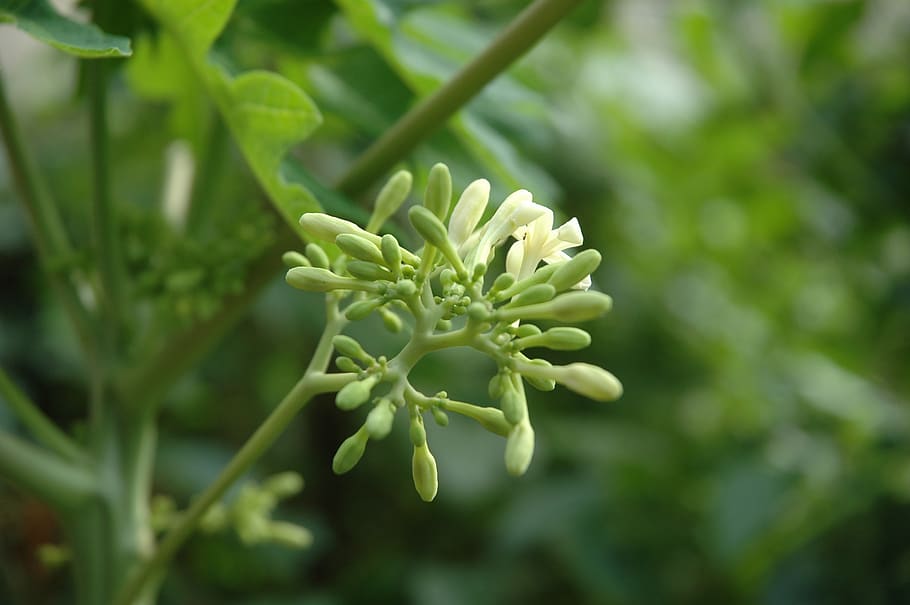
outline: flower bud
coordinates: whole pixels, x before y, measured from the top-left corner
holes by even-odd
[[[369,355],[355,339],[345,335],[338,335],[333,338],[333,345],[336,350],[343,355],[349,357],[354,358],[366,363],[371,363],[375,360]]]
[[[520,339],[515,342],[515,344],[519,350],[532,347],[545,347],[554,350],[561,350],[566,351],[582,349],[586,347],[590,344],[591,340],[590,334],[583,330],[571,327],[555,327],[541,334]]]
[[[424,445],[426,442],[426,431],[422,419],[419,414],[416,414],[411,417],[409,428],[409,436],[413,445],[418,446]]]
[[[326,269],[311,267],[297,267],[289,270],[286,275],[286,282],[293,287],[306,291],[325,292],[336,290],[348,290],[372,292],[378,292],[377,283],[339,276]]]
[[[378,298],[368,298],[370,299],[361,300],[353,303],[346,308],[344,314],[347,319],[353,321],[358,321],[366,317],[379,306],[384,302]]]
[[[449,419],[445,412],[441,408],[437,407],[433,407],[431,410],[434,420],[436,424],[443,427],[448,425]]]
[[[538,268],[529,276],[515,283],[497,294],[496,300],[507,300],[513,297],[517,294],[537,284],[544,283],[555,273],[557,269],[563,265],[565,261],[562,261],[550,264],[546,264]]]
[[[515,333],[516,337],[520,338],[524,338],[540,334],[541,332],[540,328],[533,324],[522,324],[515,329]]]
[[[361,427],[356,433],[344,441],[338,449],[333,459],[332,469],[334,473],[340,475],[348,472],[358,463],[364,452],[369,436],[365,428]]]
[[[490,293],[493,294],[508,289],[515,283],[516,279],[514,275],[510,273],[501,273],[494,281],[490,289]]]
[[[384,260],[384,264],[390,268],[393,274],[397,276],[400,270],[402,259],[401,248],[396,238],[390,234],[385,234],[382,238],[380,246],[381,254]]]
[[[306,267],[311,266],[310,262],[302,253],[295,251],[287,251],[282,256],[282,261],[288,268],[292,268],[300,266]]]
[[[491,407],[484,407],[462,402],[446,400],[441,404],[447,411],[457,413],[477,421],[482,426],[489,431],[500,436],[507,436],[512,429],[512,425],[507,422],[501,410]]]
[[[507,421],[511,424],[517,424],[527,416],[527,402],[522,392],[515,388],[514,384],[509,384],[503,390],[502,396],[500,400],[500,407]],[[510,376],[508,380],[514,383],[514,378]],[[506,380],[502,382],[506,385]]]
[[[309,547],[313,542],[313,534],[307,529],[289,522],[279,521],[269,521],[267,529],[267,534],[266,538],[270,541],[289,548],[303,549]]]
[[[442,163],[437,163],[430,170],[428,177],[424,200],[424,206],[440,220],[444,220],[448,212],[451,202],[452,192],[452,180],[448,167]]]
[[[346,266],[346,270],[355,278],[367,281],[393,281],[393,276],[389,271],[375,263],[361,260],[352,260],[347,262]]]
[[[523,373],[523,378],[534,388],[540,391],[545,392],[554,391],[556,382],[554,379],[530,372],[528,373]],[[528,361],[529,364],[539,366],[545,368],[551,368],[552,366],[549,362],[543,359],[533,359]]]
[[[554,377],[556,381],[579,394],[597,401],[611,401],[617,399],[622,395],[623,389],[618,379],[611,373],[600,367],[585,363],[578,362],[563,366],[557,366],[552,369],[556,371]]]
[[[514,476],[520,476],[525,473],[533,457],[534,449],[534,431],[529,422],[525,419],[524,421],[513,427],[507,439],[505,455],[505,463],[507,471]]]
[[[408,279],[399,280],[395,286],[395,291],[398,295],[402,297],[406,297],[413,296],[417,291],[417,286],[412,280]]]
[[[323,213],[306,213],[301,216],[299,222],[305,233],[316,239],[334,243],[337,236],[344,233],[362,236],[378,246],[380,242],[380,237],[363,229],[354,223]]]
[[[304,481],[300,474],[292,471],[287,471],[270,476],[262,484],[262,490],[273,495],[275,498],[282,499],[290,497],[300,492],[304,486]]]
[[[599,252],[593,249],[589,249],[581,252],[560,266],[549,279],[548,283],[554,287],[559,292],[566,290],[575,286],[595,271],[601,262],[602,258]]]
[[[362,368],[354,362],[350,357],[340,356],[335,359],[335,364],[338,369],[344,372],[358,373],[362,371]]]
[[[471,183],[464,191],[453,209],[449,222],[449,231],[453,242],[457,246],[461,246],[468,238],[474,230],[481,218],[488,204],[490,192],[490,183],[484,179],[479,179]]]
[[[316,268],[324,269],[328,269],[330,265],[329,259],[322,247],[314,243],[309,243],[305,249],[306,255],[309,261],[309,264]]]
[[[449,237],[445,226],[431,211],[424,207],[414,206],[408,212],[409,219],[417,232],[428,244],[439,249],[444,255],[460,278],[467,278],[467,272],[462,261]]]
[[[488,393],[491,399],[498,399],[502,397],[504,392],[504,380],[507,380],[502,373],[498,373],[492,377],[488,383]]]
[[[425,443],[414,447],[412,462],[412,473],[415,487],[422,500],[426,502],[430,502],[435,498],[438,488],[437,466],[435,460]]]
[[[364,426],[372,439],[380,440],[387,436],[392,428],[395,413],[397,409],[393,402],[387,399],[381,399],[369,413]]]
[[[384,185],[377,196],[373,212],[367,227],[368,231],[376,233],[389,217],[397,211],[409,194],[412,184],[412,174],[406,170],[399,170]]]
[[[494,315],[500,321],[510,323],[516,320],[539,319],[547,319],[568,322],[575,322],[593,319],[609,311],[612,305],[612,300],[608,295],[598,292],[571,292],[563,294],[548,302],[512,308],[502,308],[496,311]]]
[[[346,254],[353,258],[382,265],[385,262],[378,246],[364,238],[353,234],[339,234],[335,240],[336,245]]]
[[[552,299],[556,294],[556,290],[552,285],[546,284],[538,284],[528,288],[514,297],[505,307],[509,308],[546,302]]]
[[[403,323],[400,317],[394,312],[383,307],[379,307],[379,311],[383,324],[387,330],[393,333],[399,333],[403,327]]]
[[[347,411],[355,409],[368,401],[373,388],[379,380],[378,376],[373,375],[361,380],[351,382],[344,386],[337,394],[335,399],[337,407],[342,410]]]

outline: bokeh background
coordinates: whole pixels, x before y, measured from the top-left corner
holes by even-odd
[[[357,469],[340,478],[330,472],[334,450],[362,421],[362,413],[341,413],[328,398],[314,401],[256,468],[255,477],[289,469],[302,472],[308,486],[277,513],[312,529],[316,544],[303,552],[272,546],[245,547],[233,535],[197,536],[183,549],[164,587],[161,603],[272,605],[364,603],[474,604],[525,603],[904,603],[910,601],[910,19],[906,0],[618,0],[584,3],[540,45],[402,165],[422,176],[435,161],[449,162],[458,189],[481,175],[492,179],[496,202],[521,185],[564,218],[579,217],[588,245],[605,255],[594,282],[616,300],[610,317],[590,324],[592,348],[551,360],[581,359],[605,366],[621,377],[627,392],[616,404],[593,404],[565,390],[530,395],[538,452],[526,477],[510,478],[502,467],[503,440],[462,419],[428,430],[442,485],[433,505],[421,502],[412,488],[405,422],[384,442],[372,443]],[[134,36],[138,56],[119,64],[113,87],[114,185],[123,220],[139,318],[161,309],[172,326],[210,314],[281,225],[193,81],[163,82],[138,52],[155,37],[154,24],[125,7],[122,27]],[[278,70],[311,94],[326,117],[317,134],[294,151],[301,163],[327,184],[414,102],[472,56],[526,3],[510,1],[456,2],[370,1],[384,11],[386,42],[352,24],[338,5],[323,1],[242,0],[215,50],[227,65]],[[163,402],[155,490],[184,504],[211,479],[299,376],[322,326],[320,299],[289,289],[277,273],[272,286]],[[87,387],[74,339],[42,275],[4,163],[0,180],[0,361],[55,419],[78,433]],[[88,251],[90,182],[86,121],[78,63],[5,27],[0,30],[0,62],[30,146],[62,205],[71,237]],[[0,603],[67,603],[70,580],[65,569],[47,569],[36,559],[37,545],[62,540],[52,513],[0,483]],[[188,151],[212,169],[209,196],[181,239],[169,225],[161,204],[167,158]],[[419,367],[418,385],[484,404],[490,365],[467,352],[436,357]],[[396,343],[375,320],[353,330],[371,352],[394,352]],[[0,405],[0,424],[16,429],[7,409]]]

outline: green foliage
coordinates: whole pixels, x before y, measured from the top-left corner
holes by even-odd
[[[1,0],[0,5],[0,23],[9,22],[35,38],[63,51],[78,57],[87,58],[127,57],[131,55],[130,42],[128,38],[105,33],[96,26],[77,22],[60,15],[47,0]]]

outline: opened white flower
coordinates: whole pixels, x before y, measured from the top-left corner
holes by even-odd
[[[478,263],[489,263],[493,249],[502,244],[513,232],[529,224],[550,211],[545,207],[533,202],[531,193],[526,190],[518,190],[509,195],[500,205],[490,219],[480,229],[475,231],[462,242],[458,251],[465,256],[465,263],[469,268]]]
[[[511,247],[506,258],[506,270],[514,275],[520,280],[530,276],[542,260],[548,264],[567,260],[571,257],[562,250],[580,246],[583,242],[583,236],[577,219],[573,218],[556,229],[553,229],[553,212],[546,208],[544,213],[526,225],[518,227],[512,234],[517,240]],[[591,285],[590,276],[586,276],[583,280],[573,288],[587,290]]]

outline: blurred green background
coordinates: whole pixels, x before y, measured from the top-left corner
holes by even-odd
[[[256,477],[288,469],[302,472],[308,487],[277,514],[313,529],[316,545],[302,553],[271,546],[244,547],[232,536],[197,536],[182,551],[164,587],[161,603],[266,605],[366,603],[486,604],[503,603],[910,603],[910,17],[907,0],[618,1],[585,3],[505,76],[486,89],[449,129],[432,136],[404,165],[421,178],[435,161],[449,162],[458,190],[476,177],[490,177],[496,202],[521,185],[565,219],[577,215],[589,245],[605,255],[594,284],[616,300],[610,317],[587,325],[595,340],[580,358],[609,368],[625,383],[625,396],[615,404],[593,404],[565,390],[530,395],[538,452],[527,476],[514,480],[502,468],[503,441],[456,417],[447,428],[428,427],[441,478],[437,502],[427,505],[414,494],[404,422],[344,478],[330,472],[334,449],[363,421],[361,412],[341,413],[328,398],[313,402],[256,469]],[[244,275],[248,260],[272,240],[280,224],[244,164],[191,80],[160,81],[141,51],[154,43],[154,25],[133,8],[124,8],[122,28],[133,36],[137,56],[117,64],[112,112],[114,189],[121,211],[140,332],[153,339],[161,326],[142,322],[156,310],[173,327],[207,315]],[[326,122],[294,155],[327,184],[414,102],[477,52],[526,3],[509,1],[457,2],[379,1],[389,29],[359,30],[333,2],[242,0],[215,49],[226,66],[279,70],[313,96]],[[274,283],[194,371],[171,390],[163,406],[155,491],[184,503],[205,485],[300,375],[321,328],[321,300],[288,288],[276,273]],[[41,273],[5,163],[0,170],[0,361],[56,420],[78,432],[87,385],[73,336]],[[78,63],[5,27],[0,32],[0,62],[28,140],[80,249],[88,250],[90,181],[86,118]],[[51,513],[0,484],[0,603],[66,603],[70,580],[64,570],[46,570],[34,556],[37,545],[62,540]],[[178,139],[212,168],[212,184],[186,239],[170,228],[160,205],[168,146]],[[421,364],[418,385],[483,404],[491,368],[476,356],[458,353]],[[372,352],[394,352],[396,341],[373,319],[353,331]],[[16,426],[5,407],[0,406],[0,424]],[[580,357],[554,353],[553,362]]]

